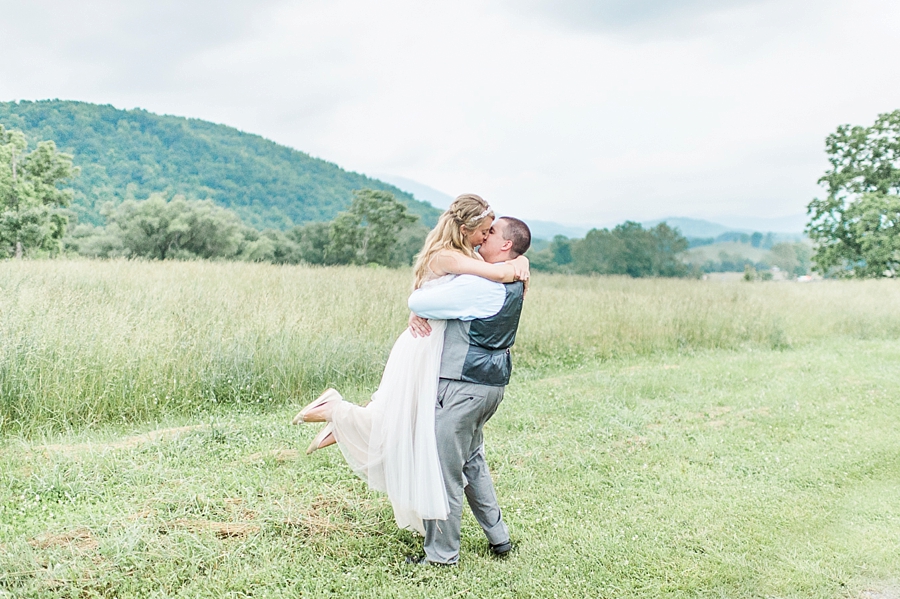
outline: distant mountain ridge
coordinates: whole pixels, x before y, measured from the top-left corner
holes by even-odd
[[[152,193],[182,194],[190,198],[209,199],[238,213],[245,222],[253,227],[283,229],[306,222],[330,220],[349,207],[354,190],[368,188],[390,191],[428,226],[434,226],[441,211],[393,185],[359,174],[253,134],[206,121],[151,113],[142,109],[122,110],[110,106],[71,101],[50,100],[42,101],[0,102],[0,122],[5,128],[22,130],[32,149],[39,140],[53,140],[61,151],[72,154],[82,173],[71,182],[76,195],[72,208],[81,222],[102,223],[100,208],[105,202],[119,203],[128,198],[144,199]]]
[[[374,176],[412,194],[419,201],[426,201],[439,208],[446,209],[454,199],[454,197],[429,186],[407,178],[399,176],[379,173]],[[563,235],[570,238],[577,238],[584,237],[591,227],[561,224],[554,222],[528,219],[527,223],[534,239],[550,240],[557,235]]]
[[[82,173],[71,182],[76,195],[72,208],[81,222],[103,223],[100,208],[106,202],[118,203],[128,198],[144,199],[155,191],[201,199],[208,198],[238,213],[246,223],[258,228],[287,228],[300,223],[330,220],[350,205],[353,190],[368,188],[390,191],[428,226],[433,226],[441,212],[452,200],[452,196],[412,180],[392,175],[369,176],[344,170],[337,165],[235,128],[202,120],[155,114],[141,109],[121,110],[111,106],[72,101],[49,100],[41,101],[0,102],[0,125],[25,132],[32,149],[38,140],[53,139],[60,150],[72,154]],[[689,238],[714,239],[726,233],[779,232],[778,238],[802,239],[802,214],[778,218],[741,219],[749,228],[732,227],[701,219],[674,217],[642,222],[646,229],[664,221]],[[527,219],[535,239],[551,239],[557,235],[580,239],[593,227]]]
[[[744,219],[751,226],[764,225],[758,228],[731,227],[727,225],[702,219],[681,217],[671,217],[641,222],[643,228],[651,228],[665,221],[671,228],[678,228],[682,235],[689,238],[703,239],[716,238],[727,233],[742,233],[751,234],[756,231],[764,233],[774,232],[779,240],[799,240],[803,238],[802,231],[803,214],[771,219],[764,218]],[[439,208],[444,209],[454,200],[452,196],[417,181],[396,175],[377,173],[376,177],[408,192],[420,201],[426,201]],[[569,238],[582,238],[592,229],[612,228],[620,223],[609,225],[574,225],[540,220],[526,219],[535,240],[551,240],[559,234]]]
[[[418,200],[427,202],[439,209],[443,211],[452,203],[454,196],[444,193],[429,186],[401,176],[379,173],[374,173],[373,177],[395,186],[400,189],[409,193]]]
[[[665,221],[671,228],[678,228],[682,235],[691,238],[714,238],[726,233],[734,232],[750,234],[757,231],[764,233],[771,232],[778,233],[783,237],[802,237],[802,225],[798,227],[787,226],[796,222],[799,219],[795,216],[782,219],[746,219],[750,227],[733,227],[702,219],[679,217],[670,217],[648,221],[641,223],[647,229]],[[775,228],[770,228],[773,224],[782,226]],[[753,223],[763,226],[754,228]],[[796,231],[791,231],[794,227]]]

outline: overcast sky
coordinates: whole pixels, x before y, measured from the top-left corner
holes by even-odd
[[[824,137],[842,123],[871,124],[879,113],[900,109],[900,3],[887,0],[506,0],[434,2],[407,0],[258,0],[0,1],[0,100],[72,99],[204,119],[256,133],[357,172],[398,174],[452,195],[467,192],[481,193],[500,212],[529,218],[592,225],[675,216],[701,217],[736,225],[762,218],[797,217],[821,190],[815,182],[825,170]]]

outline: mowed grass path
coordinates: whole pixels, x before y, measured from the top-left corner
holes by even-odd
[[[422,545],[411,533],[395,530],[388,502],[353,476],[334,447],[305,458],[301,452],[317,429],[288,426],[297,404],[261,412],[238,406],[135,424],[35,437],[11,435],[0,442],[0,596],[51,597],[894,597],[900,581],[900,397],[897,387],[900,341],[833,337],[786,349],[672,351],[557,368],[533,369],[515,378],[499,411],[486,430],[489,461],[517,549],[506,561],[492,560],[478,526],[467,512],[461,560],[457,569],[405,566],[402,558]],[[134,437],[155,430],[190,426],[155,436]],[[350,394],[361,401],[367,391],[361,387]]]

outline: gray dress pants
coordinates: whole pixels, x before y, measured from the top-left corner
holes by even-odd
[[[459,558],[462,506],[462,498],[464,494],[476,519],[483,529],[490,544],[500,544],[509,541],[509,531],[502,518],[492,480],[485,460],[482,427],[495,412],[503,397],[504,387],[489,386],[441,378],[439,382],[435,419],[437,447],[450,508],[448,520],[425,520],[425,550],[427,561],[448,564],[456,563]]]

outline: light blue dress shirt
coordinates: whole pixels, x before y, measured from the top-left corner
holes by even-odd
[[[441,281],[415,290],[408,299],[408,305],[411,311],[421,317],[429,319],[450,320],[456,319],[466,321],[491,317],[495,315],[502,309],[506,296],[505,285],[474,275],[462,274],[448,281]]]

